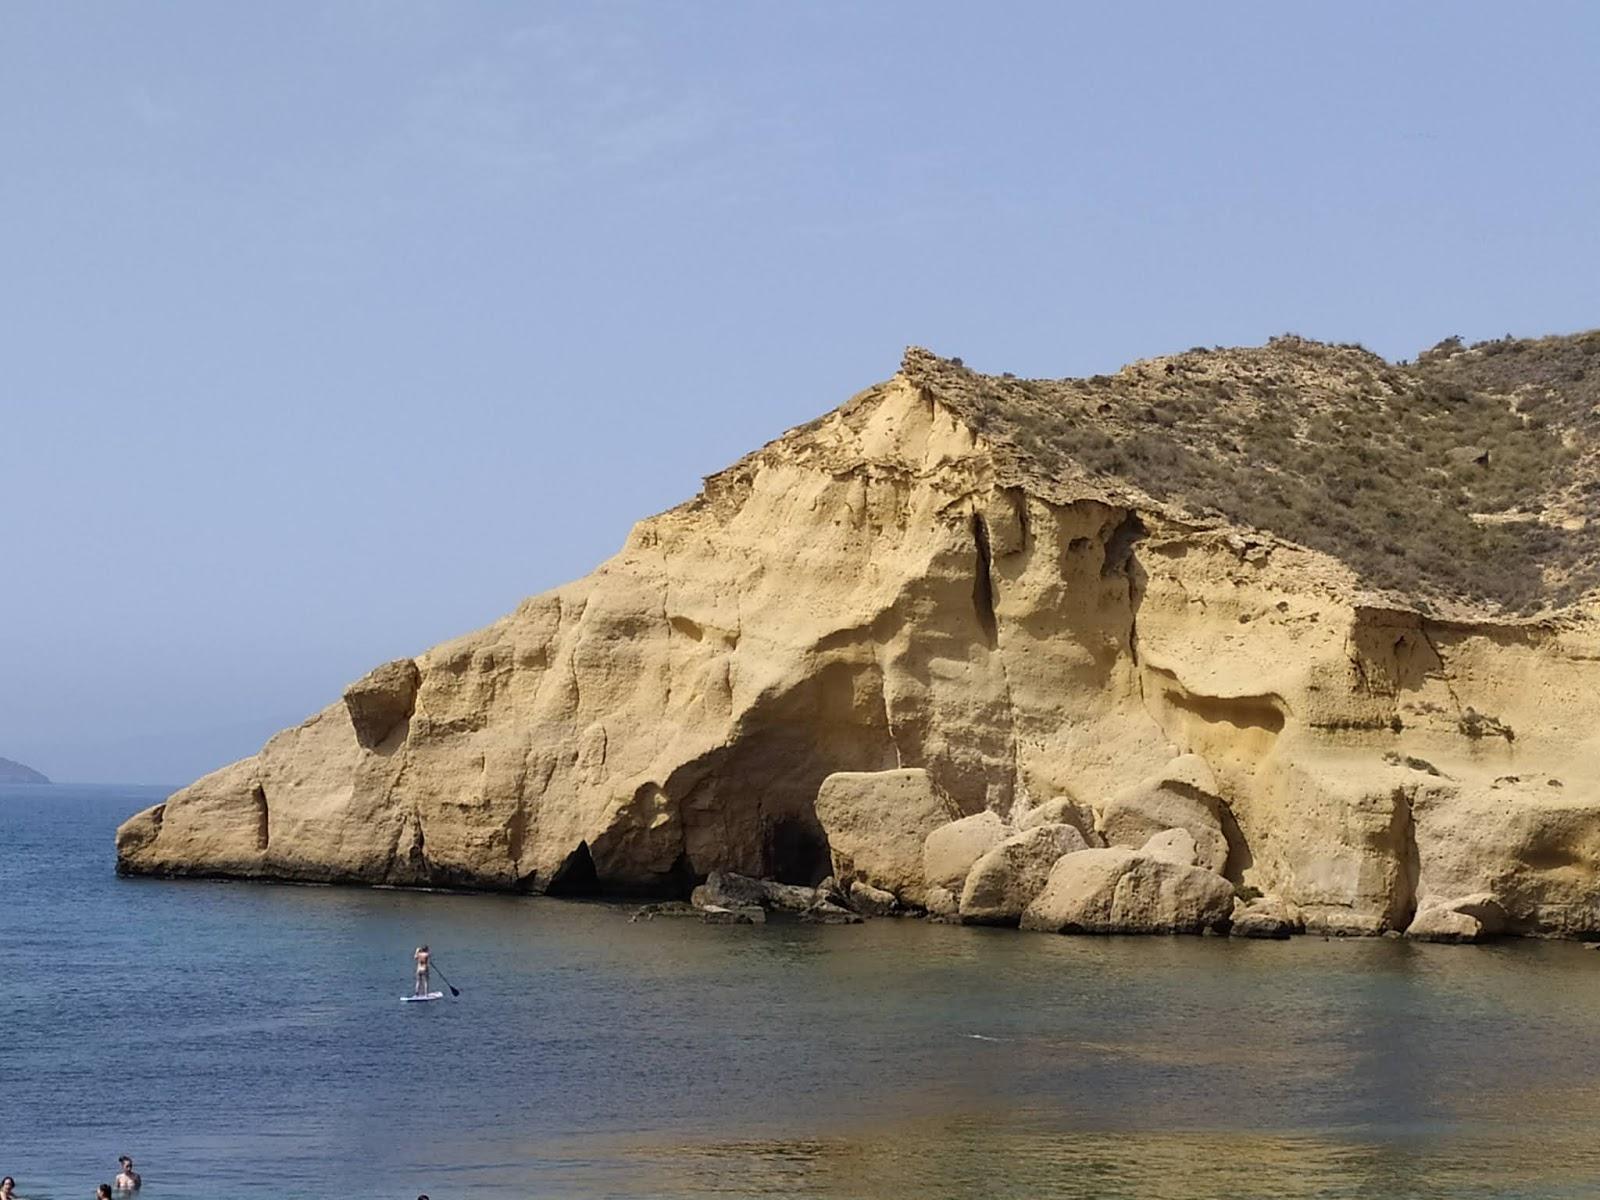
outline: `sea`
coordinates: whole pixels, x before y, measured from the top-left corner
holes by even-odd
[[[1019,1197],[1439,1198],[1586,1197],[1600,1194],[1600,954],[1567,942],[1451,947],[1378,940],[1061,937],[888,919],[850,927],[706,926],[692,920],[630,921],[632,905],[511,896],[117,878],[113,829],[165,789],[59,786],[0,788],[0,1170],[27,1200],[86,1200],[129,1153],[144,1177],[143,1200],[226,1197],[638,1198],[811,1197],[835,1200]],[[426,942],[459,999],[404,1005],[417,944]]]

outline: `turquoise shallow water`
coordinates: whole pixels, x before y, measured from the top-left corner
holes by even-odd
[[[0,1167],[27,1197],[85,1197],[131,1152],[147,1178],[144,1197],[651,1197],[1315,1197],[1579,1197],[1600,1191],[1600,955],[1566,943],[1452,949],[1381,941],[1257,943],[1210,939],[1074,939],[886,921],[848,928],[710,927],[679,921],[629,924],[627,907],[522,898],[116,879],[110,837],[120,817],[161,797],[155,789],[0,789],[0,949],[8,1000],[0,1025]],[[412,946],[426,939],[462,1000],[402,1006]]]

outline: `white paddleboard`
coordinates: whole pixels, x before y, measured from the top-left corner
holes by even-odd
[[[407,1003],[416,1002],[423,1002],[441,1000],[444,996],[444,992],[435,991],[422,995],[410,995],[401,997],[402,1001]]]

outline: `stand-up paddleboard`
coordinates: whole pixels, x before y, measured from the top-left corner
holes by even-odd
[[[434,991],[421,995],[410,995],[401,997],[402,1001],[406,1003],[436,1001],[444,998],[444,993],[439,991]]]

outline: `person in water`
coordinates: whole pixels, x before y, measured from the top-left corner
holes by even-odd
[[[134,1169],[134,1162],[129,1156],[119,1156],[120,1171],[114,1181],[114,1190],[126,1192],[137,1190],[142,1186],[142,1178]]]
[[[95,1196],[95,1200],[112,1200],[113,1190],[110,1184],[102,1183],[97,1188]]]
[[[0,1200],[15,1200],[14,1194],[15,1182],[13,1177],[7,1176],[0,1178]]]
[[[414,954],[416,969],[414,996],[426,996],[430,991],[429,969],[430,953],[428,946],[424,944],[418,947]]]

